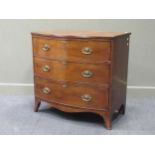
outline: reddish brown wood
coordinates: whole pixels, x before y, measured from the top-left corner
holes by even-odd
[[[70,84],[66,82],[62,83],[58,82],[55,82],[51,80],[46,80],[38,78],[35,79],[36,84],[36,88],[35,92],[36,96],[41,98],[44,100],[51,101],[60,103],[64,105],[69,105],[75,107],[79,107],[89,109],[99,110],[104,109],[108,109],[108,89],[107,89],[103,87],[98,87],[92,86],[85,84],[74,83]],[[83,101],[81,97],[85,94],[87,94],[91,96],[92,97],[91,101]],[[43,93],[43,89],[46,87],[50,89],[50,92],[47,94]]]
[[[99,65],[93,64],[89,64],[89,65],[81,63],[71,63],[64,61],[54,61],[42,59],[35,57],[34,61],[35,63],[34,68],[36,77],[37,76],[39,76],[45,78],[58,80],[75,81],[91,83],[102,84],[108,84],[109,82],[110,77],[109,76],[110,72],[109,67],[110,69],[110,65],[106,63],[104,64],[97,64]],[[92,76],[90,77],[83,77],[81,73],[85,71],[88,70],[92,72]],[[45,72],[43,71],[43,67],[46,65],[50,66],[49,67],[49,71]]]
[[[63,60],[75,62],[95,63],[110,62],[108,61],[110,58],[110,41],[95,40],[89,39],[71,40],[65,41],[67,40],[55,39],[48,39],[41,37],[42,38],[34,37],[33,36],[34,55],[38,57],[43,58],[57,60]],[[86,47],[88,47],[92,49],[92,53],[87,55],[82,53],[82,49]],[[42,49],[45,44],[48,44],[49,48],[47,51],[43,51],[43,49]]]
[[[36,101],[35,102],[34,111],[38,111],[38,109],[42,100],[47,102],[56,108],[66,112],[91,112],[99,114],[103,118],[105,123],[105,127],[108,129],[112,129],[112,118],[115,112],[119,112],[121,114],[125,114],[126,97],[127,75],[128,62],[129,42],[129,37],[130,33],[125,33],[85,32],[48,32],[44,33],[41,32],[37,33],[32,33],[33,45],[33,52],[35,92]],[[81,52],[81,48],[88,47],[92,49],[92,53],[90,55],[86,55]],[[84,77],[80,74],[85,70],[89,70],[93,73],[91,77]],[[87,95],[91,96],[91,101],[83,101],[82,96]],[[49,49],[45,51],[42,49],[45,44],[48,44]],[[43,67],[46,65],[50,68],[47,72],[43,71]],[[48,88],[49,92],[47,93],[42,91],[44,88]]]
[[[125,113],[126,101],[126,97],[127,81],[128,63],[129,44],[129,36],[123,36],[113,40],[112,44],[113,48],[112,53],[112,80],[112,85],[110,94],[111,96],[112,113],[113,113],[116,111],[118,111],[123,114]]]
[[[112,128],[112,117],[110,111],[108,111],[103,113],[102,112],[102,116],[103,118],[105,123],[105,127],[109,130],[113,129]]]
[[[35,36],[39,36],[44,37],[42,36],[53,38],[58,38],[75,39],[79,38],[82,39],[86,39],[86,38],[90,39],[94,38],[92,39],[102,39],[109,38],[107,39],[115,38],[120,36],[124,36],[132,34],[128,32],[111,32],[95,31],[79,31],[81,32],[77,31],[68,31],[64,30],[66,31],[54,30],[56,31],[49,31],[37,32],[33,32],[32,35]]]
[[[41,102],[41,100],[39,98],[35,97],[34,112],[38,112]]]
[[[65,105],[59,102],[51,101],[50,101],[46,99],[43,101],[47,101],[50,105],[51,106],[52,106],[62,111],[71,113],[75,112],[73,113],[86,112],[90,112],[95,113],[99,115],[103,118],[104,122],[104,127],[105,125],[106,129],[111,130],[112,128],[112,120],[109,112],[103,109],[104,110],[98,109],[100,110],[96,109],[90,109],[88,108],[86,109],[82,107],[76,107],[68,105]]]

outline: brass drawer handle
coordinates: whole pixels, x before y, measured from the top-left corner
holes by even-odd
[[[91,48],[87,47],[84,48],[83,49],[82,47],[81,52],[86,55],[90,55],[91,54],[93,50]]]
[[[44,65],[42,69],[44,72],[48,72],[50,69],[51,68],[47,65]]]
[[[92,77],[93,73],[89,70],[86,70],[84,71],[80,74],[84,77],[89,78],[87,77]]]
[[[46,52],[47,51],[50,49],[48,44],[44,44],[42,48],[42,50]]]
[[[44,94],[49,94],[50,93],[50,89],[48,87],[44,87],[42,91],[43,91]]]
[[[89,94],[85,94],[81,96],[81,99],[86,102],[88,102],[92,100],[92,96],[89,95]]]

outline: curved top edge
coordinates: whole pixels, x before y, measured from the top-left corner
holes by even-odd
[[[126,35],[131,35],[131,33],[129,32],[110,32],[94,31],[45,31],[43,32],[33,32],[31,33],[33,37],[34,36],[42,36],[47,37],[62,38],[113,38]]]

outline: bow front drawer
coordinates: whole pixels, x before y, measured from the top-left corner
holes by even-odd
[[[43,78],[50,79],[60,80],[75,81],[91,83],[102,84],[108,84],[109,82],[110,69],[108,64],[100,64],[94,65],[96,64],[91,64],[87,65],[82,63],[72,63],[65,61],[54,61],[46,60],[34,57],[34,67],[35,75]]]
[[[33,38],[33,45],[34,55],[38,57],[51,59],[62,60],[64,59],[69,60],[75,62],[79,61],[93,63],[99,63],[107,61],[111,60],[110,59],[110,41],[98,40],[90,40],[84,39],[80,40],[69,40],[51,39],[37,38]]]
[[[108,108],[108,89],[103,87],[94,87],[87,85],[83,84],[64,82],[65,83],[59,82],[54,82],[51,80],[47,80],[39,78],[35,78],[35,90],[36,96],[45,100],[46,101],[57,102],[55,103],[64,104],[70,106],[83,108],[98,109],[104,109]]]

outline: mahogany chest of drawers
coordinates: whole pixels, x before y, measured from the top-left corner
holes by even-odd
[[[34,72],[35,100],[34,111],[38,111],[41,101],[46,101],[54,107],[65,112],[92,112],[98,114],[103,118],[107,129],[111,129],[113,115],[116,113],[125,114],[126,97],[127,75],[128,63],[129,41],[130,33],[108,32],[75,32],[71,31],[67,32],[62,32],[58,31],[56,32],[32,32],[33,52]]]

